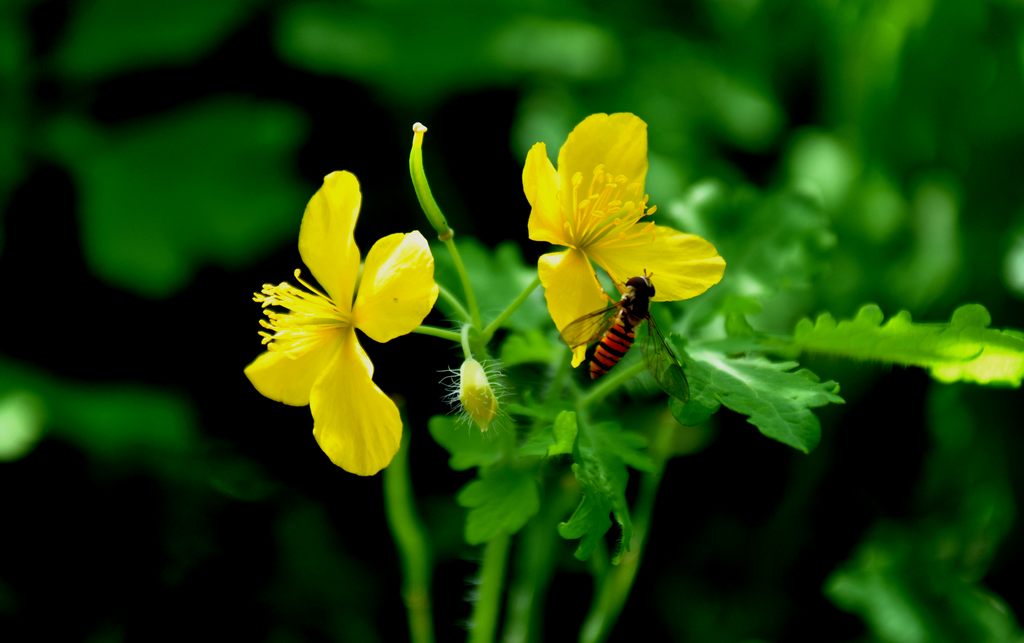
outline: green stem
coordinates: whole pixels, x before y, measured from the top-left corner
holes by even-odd
[[[514,301],[493,320],[487,326],[482,333],[484,343],[488,342],[496,331],[526,300],[540,284],[540,279],[538,274],[531,282],[517,297]]]
[[[502,534],[486,543],[481,568],[478,595],[474,608],[470,628],[470,643],[491,643],[494,639],[499,616],[507,554],[511,538],[508,534]]]
[[[410,638],[413,643],[432,643],[434,637],[431,615],[431,558],[424,528],[420,522],[413,505],[414,501],[410,480],[408,459],[409,441],[409,431],[403,431],[400,448],[390,465],[384,471],[383,480],[387,519],[400,555],[404,579],[402,593],[409,621]]]
[[[646,369],[646,364],[642,359],[629,365],[621,366],[605,376],[585,394],[580,397],[577,405],[581,408],[585,408],[597,402],[624,385]]]
[[[579,500],[578,494],[570,491],[570,487],[561,480],[556,478],[546,485],[545,499],[540,512],[528,522],[516,546],[516,577],[510,587],[507,603],[503,643],[526,643],[540,639],[548,587],[554,572],[555,555],[559,552],[557,525]]]
[[[449,340],[457,343],[461,342],[461,334],[458,332],[426,325],[420,325],[411,332]]]
[[[454,240],[450,236],[443,240],[451,255],[455,269],[461,281],[469,310],[471,320],[474,326],[478,328],[482,327],[480,312],[474,291],[470,282],[468,273],[462,260]]]
[[[470,339],[470,332],[472,327],[468,324],[465,324],[461,330],[460,339],[465,359],[471,359],[473,356]]]
[[[423,164],[422,153],[423,138],[428,128],[417,122],[413,127],[414,137],[409,159],[410,175],[417,198],[426,217],[438,235],[438,239],[444,242],[452,257],[454,265],[463,286],[469,310],[469,317],[476,328],[482,327],[479,309],[463,262],[453,239],[454,231],[448,224],[444,215],[432,194]]]
[[[454,310],[462,322],[467,322],[471,319],[469,313],[458,298],[443,286],[439,284],[437,284],[439,288],[439,294]]]
[[[632,511],[633,532],[631,540],[618,565],[610,568],[600,579],[590,610],[581,629],[579,639],[581,643],[598,643],[605,640],[610,633],[628,597],[637,574],[646,537],[649,532],[654,503],[670,451],[675,425],[673,421],[665,419],[659,423],[651,448],[651,454],[655,464],[654,470],[641,476],[637,500]]]

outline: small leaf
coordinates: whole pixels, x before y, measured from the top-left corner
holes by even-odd
[[[686,365],[695,394],[692,403],[698,404],[691,410],[681,407],[672,407],[680,421],[698,419],[718,403],[744,415],[765,435],[807,453],[816,446],[820,438],[820,424],[810,409],[830,403],[843,403],[838,394],[838,385],[834,382],[820,382],[814,374],[806,369],[792,370],[798,365],[794,362],[773,362],[761,357],[730,358],[723,354],[708,350],[691,348]]]
[[[559,535],[568,540],[580,539],[580,543],[573,555],[580,560],[588,560],[612,524],[609,514],[612,506],[598,493],[584,493],[583,498],[568,521],[559,524],[558,529]],[[573,472],[580,478],[579,465],[573,465]],[[625,524],[628,524],[628,513]]]
[[[572,453],[577,433],[576,417],[575,412],[564,410],[559,410],[553,419],[538,415],[535,419],[545,419],[550,424],[539,424],[519,447],[518,452],[521,457],[530,457],[541,458],[558,456]]]
[[[583,498],[570,518],[558,526],[559,534],[566,539],[581,539],[574,556],[581,561],[589,558],[612,524],[609,515],[613,516],[622,533],[613,556],[613,563],[617,563],[632,537],[632,525],[625,496],[625,490],[628,477],[626,464],[647,471],[653,470],[654,466],[649,457],[639,449],[647,443],[642,436],[622,431],[617,423],[602,423],[579,430],[574,455],[576,461],[572,469],[583,490]]]
[[[473,467],[486,466],[498,461],[501,457],[502,448],[495,433],[484,433],[465,423],[460,423],[455,417],[445,416],[434,416],[429,420],[428,429],[435,441],[450,453],[449,466],[455,470],[465,470]]]
[[[794,344],[802,350],[859,359],[887,362],[927,368],[934,378],[942,382],[965,381],[986,384],[1020,386],[1024,373],[1024,335],[1020,331],[990,329],[991,317],[983,305],[967,304],[956,309],[949,323],[913,323],[908,312],[900,312],[883,324],[883,314],[877,305],[867,305],[861,308],[854,319],[836,322],[832,316],[826,313],[819,316],[814,323],[807,319],[801,320],[794,332]]]
[[[571,454],[573,449],[578,430],[575,412],[567,411],[563,411],[558,416],[555,421],[552,431],[554,436],[554,442],[547,448],[547,455],[550,456],[566,454]]]
[[[514,534],[539,510],[540,502],[537,484],[528,472],[510,469],[488,470],[481,478],[468,483],[459,493],[457,499],[459,504],[470,509],[467,517],[465,537],[467,543],[474,545],[489,541],[501,534]]]

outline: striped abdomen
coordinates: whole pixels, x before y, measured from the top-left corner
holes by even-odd
[[[590,378],[595,380],[602,376],[622,359],[634,342],[635,338],[635,330],[622,322],[621,317],[607,330],[598,343],[590,361]]]

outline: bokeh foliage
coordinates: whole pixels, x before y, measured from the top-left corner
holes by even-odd
[[[711,425],[679,430],[647,559],[620,628],[644,627],[685,640],[798,639],[913,641],[1019,641],[1021,536],[1014,509],[1021,486],[1020,392],[934,383],[922,372],[884,369],[832,358],[851,333],[884,333],[903,348],[934,340],[961,352],[988,340],[1019,356],[1020,334],[995,330],[1024,326],[1024,6],[1014,0],[603,2],[496,2],[385,0],[345,2],[14,0],[0,7],[0,269],[11,294],[0,350],[0,483],[10,494],[0,560],[0,620],[14,635],[96,640],[172,636],[205,621],[230,638],[362,641],[400,637],[397,566],[383,526],[378,484],[342,476],[315,450],[305,412],[271,407],[247,387],[240,370],[257,352],[256,311],[247,294],[298,265],[293,243],[304,201],[327,171],[350,168],[365,177],[367,231],[423,228],[404,170],[411,121],[430,124],[435,191],[446,203],[486,311],[499,309],[528,282],[539,246],[525,239],[527,208],[517,178],[527,148],[540,139],[554,151],[572,125],[589,112],[632,111],[649,122],[652,157],[648,188],[662,221],[711,239],[729,263],[726,280],[706,296],[660,315],[704,364],[729,352],[701,335],[724,328],[735,343],[753,332],[797,334],[789,349],[827,355],[812,364],[822,402],[839,380],[847,407],[817,415],[777,387],[771,391],[799,417],[790,443],[815,450],[806,457],[759,439],[738,414],[719,413]],[[441,564],[442,627],[458,622],[471,553],[461,540],[481,541],[472,512],[491,511],[519,523],[535,511],[533,482],[503,474],[482,484],[517,490],[517,507],[488,507],[484,490],[462,477],[422,480],[418,488]],[[456,358],[419,337],[405,348],[371,347],[385,390],[407,392],[416,467],[443,466],[450,456],[427,438],[427,417],[442,411],[438,369]],[[500,353],[512,385],[526,392],[550,358],[551,338],[532,331],[545,316],[538,296],[512,317]],[[429,427],[461,470],[487,457],[486,445],[434,419]],[[648,466],[626,446],[589,445],[601,474]],[[569,542],[551,554],[567,597],[589,592]],[[573,432],[563,408],[549,408],[554,430],[522,447],[557,455]],[[746,359],[736,366],[812,381],[808,373]],[[583,609],[569,597],[547,623],[553,641],[563,634],[555,620]],[[648,409],[640,401],[610,420],[612,435]],[[594,486],[604,519],[619,499]],[[906,359],[945,380],[939,365]],[[53,604],[70,605],[65,619],[52,619]],[[589,519],[582,504],[566,532]],[[452,279],[439,250],[439,280]],[[1003,383],[1020,383],[1019,361]]]

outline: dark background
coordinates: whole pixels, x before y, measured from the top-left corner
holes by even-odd
[[[412,122],[429,125],[425,154],[432,185],[460,236],[491,247],[511,238],[531,263],[547,246],[528,241],[520,165],[531,142],[545,139],[552,156],[571,126],[593,111],[634,111],[650,123],[652,200],[668,214],[705,180],[756,205],[792,190],[807,190],[821,211],[830,242],[791,241],[807,252],[800,270],[770,282],[753,325],[783,333],[800,317],[827,310],[846,317],[867,301],[943,322],[960,302],[984,303],[998,327],[1021,327],[1024,290],[1024,11],[1018,2],[878,2],[514,3],[428,3],[96,2],[8,2],[0,12],[3,85],[0,102],[0,278],[8,289],[0,339],[0,490],[0,631],[4,640],[401,640],[407,636],[397,560],[383,515],[380,477],[358,478],[333,467],[312,440],[309,412],[272,403],[253,391],[241,369],[258,354],[258,307],[249,297],[264,282],[286,279],[299,263],[296,242],[302,208],[327,172],[346,168],[359,176],[365,200],[356,236],[364,251],[384,233],[426,228],[407,177]],[[1024,601],[1020,527],[1014,516],[1021,485],[1020,391],[934,384],[924,371],[811,359],[805,365],[842,383],[846,406],[822,410],[823,442],[809,457],[764,438],[735,414],[719,413],[703,448],[668,464],[643,565],[613,638],[700,641],[1012,640]],[[439,379],[461,356],[440,340],[416,336],[382,346],[367,341],[379,386],[406,398],[415,490],[439,560],[433,589],[439,640],[461,639],[479,551],[464,544],[455,493],[469,475],[448,471],[446,454],[425,432],[428,417],[448,411]],[[546,640],[573,639],[590,601],[590,578],[566,542],[547,602]],[[742,208],[704,233],[733,265],[755,227]]]

